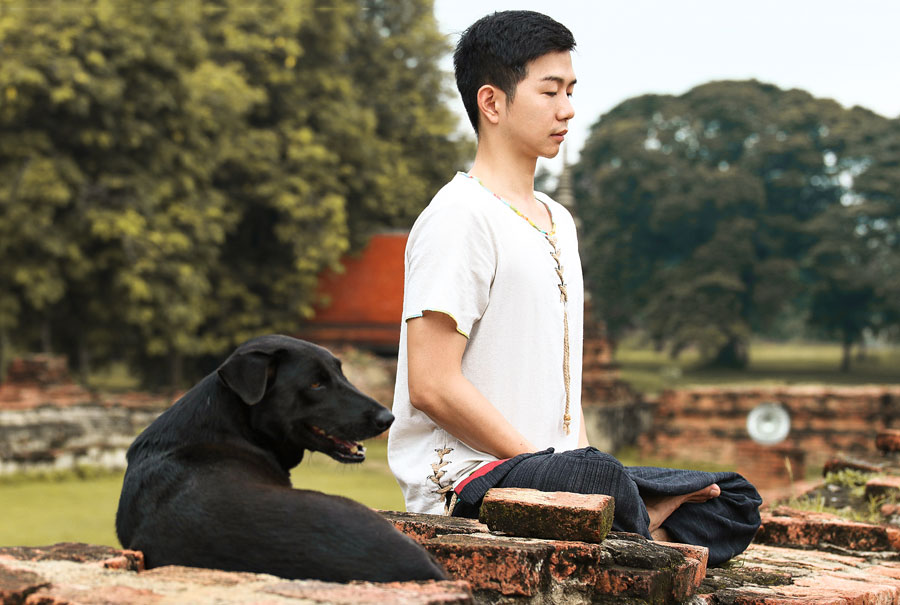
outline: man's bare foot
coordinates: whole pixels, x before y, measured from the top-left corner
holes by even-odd
[[[691,493],[674,496],[654,497],[643,498],[650,520],[649,529],[653,538],[657,540],[655,532],[661,531],[665,535],[665,530],[659,530],[662,523],[682,504],[686,502],[704,502],[720,495],[722,491],[717,484],[713,484]]]

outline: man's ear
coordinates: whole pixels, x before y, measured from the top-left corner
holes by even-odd
[[[274,360],[271,355],[258,352],[249,352],[241,354],[232,355],[218,368],[217,373],[221,380],[248,405],[254,405],[262,399],[265,393],[268,379],[274,374]]]
[[[480,115],[489,123],[496,124],[499,122],[500,114],[500,104],[506,102],[506,95],[498,88],[489,84],[485,84],[477,91],[476,100]]]

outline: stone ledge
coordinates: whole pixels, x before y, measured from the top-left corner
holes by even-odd
[[[474,603],[468,584],[459,581],[391,583],[387,584],[365,583],[336,584],[317,581],[286,580],[275,576],[173,566],[139,572],[129,569],[105,567],[104,562],[132,556],[133,552],[80,544],[59,544],[49,548],[0,548],[0,602],[4,605],[55,605],[176,604],[190,603],[198,605],[229,604],[288,604],[315,603],[323,605],[346,605],[395,603],[401,605],[465,605]]]
[[[667,544],[650,542],[635,534],[613,533],[601,544],[507,536],[488,533],[465,535],[442,535],[422,543],[454,578],[468,581],[478,601],[486,603],[542,603],[546,602],[591,603],[609,599],[628,599],[635,603],[683,602],[695,593],[704,576],[707,549],[699,547],[672,548]]]
[[[857,604],[896,603],[900,600],[900,564],[852,554],[842,554],[752,544],[747,551],[721,568],[710,569],[693,603],[731,603],[744,605],[783,604],[791,603],[845,605]]]
[[[387,511],[379,510],[378,512],[394,525],[397,529],[406,534],[418,542],[422,543],[438,536],[452,534],[464,534],[485,533],[489,532],[488,527],[476,520],[464,518],[394,511]]]
[[[613,499],[607,496],[543,492],[519,489],[489,490],[482,507],[484,524],[471,520],[432,515],[386,512],[381,513],[427,549],[452,577],[469,583],[477,600],[484,603],[589,603],[611,599],[625,599],[637,603],[682,602],[695,593],[705,575],[708,553],[707,548],[651,542],[638,535],[608,531],[612,523]]]
[[[780,546],[809,547],[821,548],[828,545],[853,551],[870,552],[900,551],[900,528],[849,521],[832,514],[803,511],[781,506],[770,512],[761,512],[762,524],[754,540],[758,544],[766,544]]]

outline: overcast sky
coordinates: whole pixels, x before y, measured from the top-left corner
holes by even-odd
[[[803,88],[818,97],[833,98],[848,108],[859,104],[887,117],[900,117],[900,0],[561,0],[543,1],[435,0],[435,12],[440,29],[454,46],[462,30],[483,15],[497,10],[524,9],[540,11],[563,23],[573,32],[577,45],[573,60],[578,80],[573,100],[577,114],[568,127],[569,162],[575,162],[592,123],[625,99],[647,93],[682,94],[695,86],[713,80],[754,78],[786,88]],[[556,174],[561,164],[559,159],[540,162]],[[455,95],[453,108],[464,117],[463,105]],[[452,62],[448,56],[443,68],[452,72]]]

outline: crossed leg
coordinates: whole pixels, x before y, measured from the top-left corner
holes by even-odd
[[[674,496],[647,497],[643,499],[650,519],[649,530],[654,540],[661,541],[670,541],[668,534],[661,525],[676,509],[686,502],[704,502],[721,495],[721,490],[717,484],[713,484],[691,493]]]

